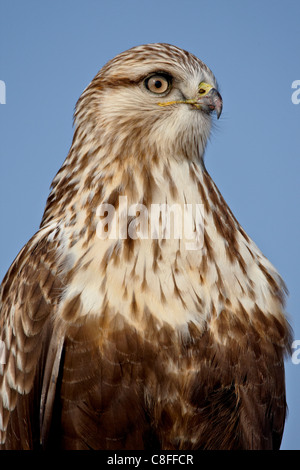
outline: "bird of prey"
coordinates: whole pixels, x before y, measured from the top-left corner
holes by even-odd
[[[159,43],[138,46],[119,54],[103,67],[83,92],[77,103],[74,116],[75,131],[69,154],[53,180],[40,227],[16,257],[1,285],[0,337],[5,357],[0,366],[0,440],[3,449],[97,449],[120,450],[279,449],[286,413],[284,358],[290,347],[290,328],[284,309],[286,290],[281,277],[236,220],[207,171],[204,162],[204,153],[213,120],[221,114],[223,104],[216,80],[210,69],[194,55],[172,45]],[[191,210],[192,230],[200,244],[190,247],[187,234],[165,236],[166,222],[161,211],[155,230],[149,230],[151,207],[202,207],[201,220]]]

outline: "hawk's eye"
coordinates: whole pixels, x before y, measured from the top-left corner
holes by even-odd
[[[169,88],[171,83],[171,79],[167,75],[163,75],[158,74],[148,77],[145,81],[145,85],[148,90],[154,93],[159,94],[165,93]]]

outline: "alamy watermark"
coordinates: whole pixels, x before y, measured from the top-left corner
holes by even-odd
[[[130,238],[134,240],[139,239],[163,239],[167,240],[174,239],[178,240],[180,239],[184,240],[186,250],[198,250],[203,247],[204,231],[204,204],[152,204],[149,210],[145,205],[138,203],[128,205],[127,196],[119,196],[118,210],[114,205],[107,203],[100,204],[97,209],[96,214],[99,219],[96,230],[97,236],[101,239],[111,239],[113,240]]]
[[[292,349],[294,349],[294,351],[292,354],[292,363],[296,365],[300,364],[300,340],[294,340],[292,344]]]
[[[0,104],[6,104],[6,85],[4,81],[2,80],[0,80]]]
[[[300,104],[300,80],[296,80],[292,82],[291,88],[296,90],[292,93],[291,99],[293,104]]]

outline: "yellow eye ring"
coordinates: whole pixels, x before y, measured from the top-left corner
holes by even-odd
[[[157,74],[153,75],[149,76],[151,77],[146,78],[145,82],[144,82],[147,89],[151,92],[157,94],[163,94],[167,92],[170,87],[171,81],[170,77],[166,75],[160,74]]]

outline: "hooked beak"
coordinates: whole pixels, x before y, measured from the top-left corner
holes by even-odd
[[[218,119],[222,113],[223,103],[222,97],[218,91],[210,85],[202,81],[199,85],[198,97],[195,101],[195,106],[207,112],[215,111]]]

